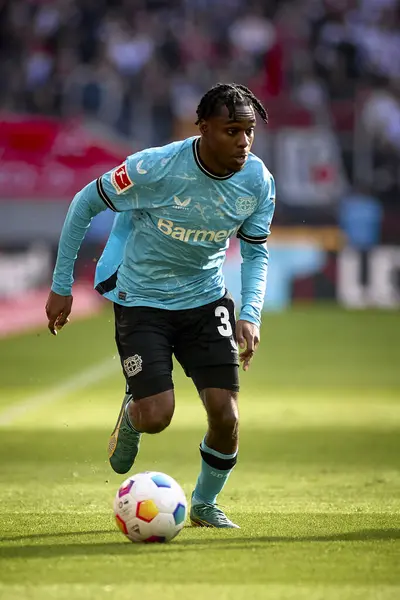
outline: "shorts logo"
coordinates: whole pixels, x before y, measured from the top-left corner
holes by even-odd
[[[235,206],[236,206],[236,210],[239,215],[248,215],[253,212],[257,205],[257,199],[253,196],[248,197],[241,197],[237,198]]]
[[[134,184],[130,178],[128,172],[126,163],[124,163],[112,171],[111,176],[111,182],[118,195],[122,193],[133,186]]]
[[[128,377],[132,377],[136,375],[142,371],[142,358],[137,354],[128,358],[123,361],[123,367],[127,376]]]

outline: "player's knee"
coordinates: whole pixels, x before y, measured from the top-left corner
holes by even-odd
[[[213,401],[208,400],[206,405],[208,414],[208,419],[210,427],[216,431],[221,435],[226,436],[231,436],[237,434],[239,419],[236,397],[234,393],[224,389],[223,393]]]
[[[168,427],[170,423],[172,418],[172,414],[167,413],[162,415],[151,415],[148,419],[145,425],[143,430],[145,433],[152,434],[160,433],[161,432]]]
[[[230,410],[225,410],[218,418],[214,424],[215,429],[219,432],[221,436],[227,437],[231,437],[237,435],[238,425],[238,416],[236,411]]]
[[[168,427],[172,419],[174,412],[174,395],[172,390],[158,394],[155,396],[144,398],[134,402],[136,413],[136,417],[135,422],[138,422],[138,427],[142,432],[152,434],[159,433]]]

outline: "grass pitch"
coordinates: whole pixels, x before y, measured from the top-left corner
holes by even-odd
[[[114,346],[112,315],[108,309],[99,318],[70,324],[55,340],[44,331],[0,341],[0,598],[43,600],[125,598],[203,600],[208,595],[224,600],[282,599],[311,600],[393,600],[400,597],[400,321],[398,314],[378,312],[351,313],[332,308],[298,308],[287,313],[265,316],[260,350],[248,374],[242,375],[240,460],[220,500],[228,515],[242,526],[240,530],[216,531],[188,527],[169,545],[135,545],[125,540],[112,521],[112,502],[116,489],[124,478],[113,473],[107,464],[106,445],[120,407],[124,387]],[[189,497],[197,477],[200,461],[197,447],[205,431],[205,414],[191,384],[176,366],[175,375],[177,404],[174,422],[164,434],[144,437],[135,470],[163,470],[177,479]]]

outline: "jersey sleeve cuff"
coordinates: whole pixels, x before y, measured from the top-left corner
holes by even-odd
[[[66,287],[53,282],[50,290],[57,294],[63,296],[68,296],[72,295],[72,286]]]
[[[244,307],[240,312],[239,319],[242,320],[247,321],[254,324],[258,326],[260,326],[261,322],[261,316],[259,315],[255,315],[253,310],[249,310],[249,308],[248,307]]]

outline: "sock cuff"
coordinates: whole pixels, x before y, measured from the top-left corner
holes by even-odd
[[[233,454],[224,454],[217,451],[213,449],[208,447],[206,443],[204,438],[201,443],[200,445],[200,449],[214,456],[223,460],[232,459],[236,457],[237,457],[238,451],[237,449]]]
[[[237,451],[233,454],[224,454],[209,448],[204,441],[200,445],[200,451],[202,458],[206,464],[215,469],[219,471],[230,471],[235,465],[237,461]]]

